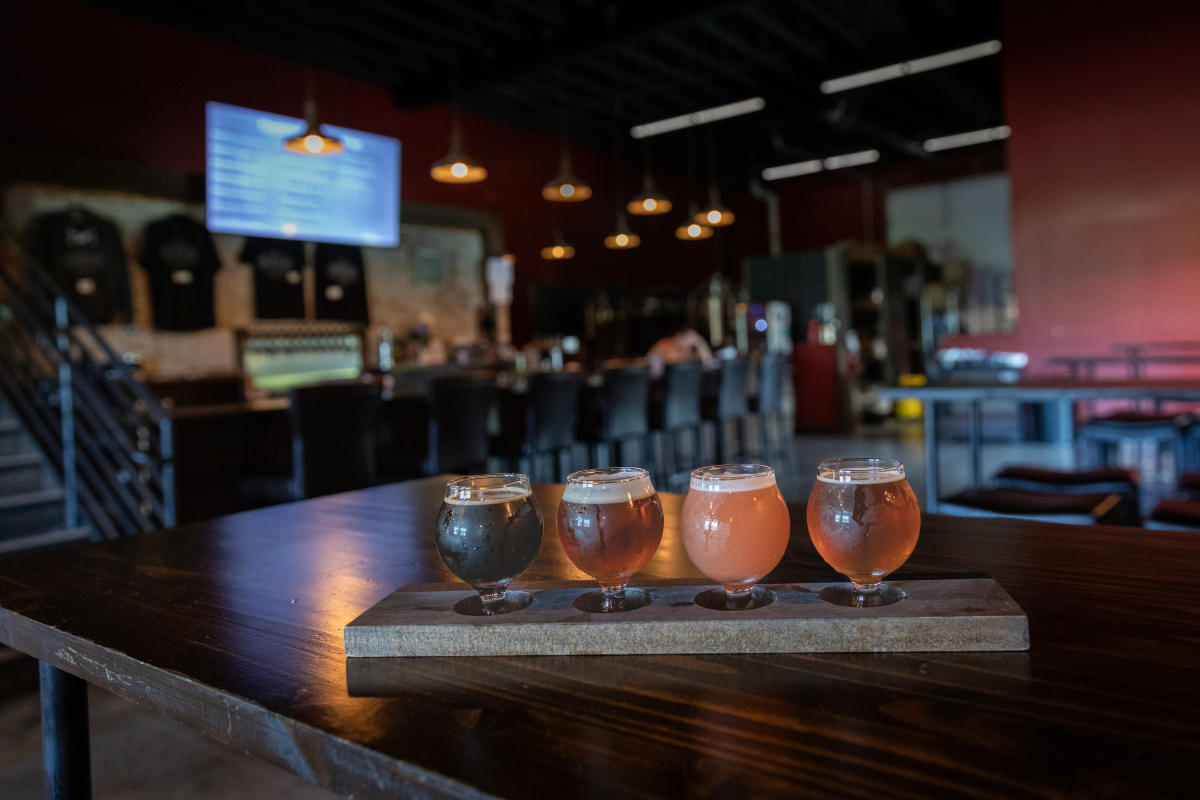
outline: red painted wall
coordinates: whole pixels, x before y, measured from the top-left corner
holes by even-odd
[[[979,346],[1029,351],[1039,372],[1047,355],[1104,353],[1115,343],[1200,339],[1200,48],[1200,12],[1195,4],[1152,0],[1134,5],[1115,2],[1035,2],[1011,0],[1005,4],[1003,64],[1008,121],[1014,132],[1007,145],[1012,186],[1015,285],[1021,319],[1012,336],[967,337],[966,341]]]
[[[6,10],[0,32],[0,95],[5,113],[0,142],[51,152],[92,156],[199,173],[204,169],[204,103],[210,99],[299,117],[303,98],[304,68],[299,64],[81,4],[45,0]],[[407,200],[488,210],[504,220],[507,248],[518,257],[514,320],[518,341],[528,335],[528,290],[536,283],[659,282],[689,286],[710,274],[716,259],[715,242],[679,243],[671,233],[683,213],[634,222],[645,243],[637,251],[617,252],[604,249],[601,240],[615,227],[609,156],[583,146],[572,149],[577,173],[592,184],[596,196],[584,203],[565,207],[541,200],[539,190],[558,170],[558,143],[554,138],[477,117],[464,120],[467,151],[487,166],[490,179],[479,185],[451,186],[433,182],[427,169],[447,152],[452,117],[445,106],[408,113],[395,107],[383,88],[334,74],[317,72],[316,90],[324,121],[391,136],[402,140],[402,197]],[[556,225],[578,250],[575,260],[545,263],[538,254],[541,247],[551,244]],[[658,153],[663,173],[678,160],[672,153]],[[672,190],[671,175],[660,175],[660,185]],[[632,167],[625,193],[634,194]]]

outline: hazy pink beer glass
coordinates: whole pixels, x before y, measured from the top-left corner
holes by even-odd
[[[870,458],[847,458],[821,462],[807,509],[807,521],[812,542],[824,560],[852,581],[849,587],[831,587],[822,591],[821,597],[836,604],[854,606],[879,606],[898,601],[904,597],[903,590],[883,584],[881,579],[901,566],[916,546],[920,528],[920,511],[916,497],[906,479],[903,464],[897,460]]]
[[[557,532],[564,551],[573,564],[599,582],[601,591],[585,593],[574,604],[582,610],[600,612],[629,611],[650,603],[650,595],[642,590],[625,588],[631,577],[652,558],[661,541],[664,523],[662,506],[646,469],[618,467],[584,470],[569,474],[557,515]]]
[[[695,599],[701,605],[733,610],[753,608],[768,604],[774,599],[773,593],[754,584],[778,564],[786,550],[790,535],[790,514],[776,484],[774,471],[770,466],[751,464],[730,464],[704,467],[693,471],[681,515],[681,532],[686,552],[699,570],[722,586],[723,591],[704,592]]]

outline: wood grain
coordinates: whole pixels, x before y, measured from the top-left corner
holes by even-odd
[[[364,657],[754,653],[987,651],[1025,650],[1029,646],[1027,621],[1022,611],[990,577],[892,582],[908,595],[902,602],[875,608],[849,608],[829,604],[818,597],[822,589],[843,583],[762,584],[777,596],[769,606],[736,612],[708,609],[692,601],[699,593],[714,587],[702,585],[641,584],[654,599],[650,605],[625,613],[586,613],[573,605],[582,592],[596,589],[592,581],[519,586],[534,597],[533,605],[518,612],[488,617],[467,616],[454,612],[455,603],[475,593],[459,585],[400,587],[345,627],[346,655]]]
[[[1017,797],[1190,795],[1200,780],[1200,538],[1191,533],[928,516],[914,554],[898,578],[987,571],[1028,614],[1032,649],[1013,653],[646,655],[615,658],[532,657],[346,660],[343,626],[402,584],[452,581],[431,543],[439,480],[387,486],[241,514],[129,539],[0,560],[0,640],[344,795],[369,796],[782,797],[840,795]],[[703,582],[683,551],[678,532],[679,497],[665,495],[666,531],[661,549],[639,577],[648,582],[677,578]],[[767,582],[836,580],[809,543],[801,507],[793,507],[790,550]],[[566,560],[549,527],[541,554],[523,578],[532,581],[584,580]],[[544,517],[552,521],[560,489],[536,487]],[[369,681],[348,692],[348,673],[368,672]]]

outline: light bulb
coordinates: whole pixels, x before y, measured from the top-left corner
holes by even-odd
[[[693,223],[688,226],[687,230],[687,234],[694,238],[699,236],[702,230],[700,225]]]
[[[706,216],[708,222],[715,225],[721,221],[722,217],[722,213],[718,209],[713,209],[708,212]]]
[[[642,202],[643,208],[647,211],[653,211],[657,205],[657,201],[653,198],[647,198]]]
[[[552,255],[556,258],[561,258],[564,254],[564,247],[556,245],[552,249]]]
[[[322,149],[323,143],[321,137],[315,134],[309,134],[304,139],[304,145],[307,150],[312,153],[319,153]]]
[[[628,235],[621,233],[616,236],[616,242],[620,247],[624,247],[628,245],[629,241]]]
[[[461,178],[467,175],[468,169],[467,165],[462,162],[455,162],[449,170],[454,177]]]

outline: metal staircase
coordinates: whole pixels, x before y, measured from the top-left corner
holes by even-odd
[[[0,260],[0,553],[58,544],[83,538],[114,538],[175,524],[173,437],[171,420],[160,401],[142,384],[98,332],[30,258]],[[21,252],[0,236],[0,244],[10,244],[6,252]]]

